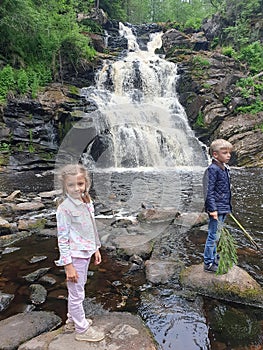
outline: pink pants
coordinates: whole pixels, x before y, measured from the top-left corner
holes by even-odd
[[[86,331],[89,327],[89,323],[86,319],[84,310],[83,306],[83,302],[85,297],[85,286],[87,279],[87,274],[90,261],[90,258],[72,258],[72,263],[76,270],[79,276],[78,282],[76,283],[68,281],[67,283],[68,293],[68,322],[74,322],[75,326],[76,333],[82,333]]]

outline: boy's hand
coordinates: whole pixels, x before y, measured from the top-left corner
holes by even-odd
[[[209,214],[213,219],[218,220],[218,212],[216,211],[212,212],[209,212]]]
[[[94,264],[97,265],[101,263],[102,259],[101,260],[101,255],[99,250],[97,250],[94,255]]]
[[[77,272],[72,264],[72,263],[65,266],[66,278],[67,281],[77,283],[79,277]]]

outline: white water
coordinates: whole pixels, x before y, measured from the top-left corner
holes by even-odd
[[[161,168],[181,166],[203,165],[205,157],[200,144],[195,137],[188,123],[187,117],[183,108],[179,102],[176,90],[176,83],[178,78],[176,65],[163,59],[153,52],[162,46],[161,33],[153,34],[147,47],[147,51],[141,51],[131,28],[129,28],[120,23],[120,34],[126,37],[128,41],[128,51],[126,56],[116,61],[106,61],[97,76],[97,84],[96,89],[83,89],[83,94],[95,101],[99,108],[100,117],[96,118],[97,122],[96,128],[99,133],[106,129],[108,130],[108,147],[96,163],[96,168],[112,167],[117,168],[129,168],[146,167]]]

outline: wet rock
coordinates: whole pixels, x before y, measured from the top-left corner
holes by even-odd
[[[56,237],[57,235],[57,230],[54,228],[48,228],[46,229],[41,229],[38,233],[39,236],[52,237]]]
[[[182,213],[176,220],[176,224],[181,225],[188,227],[196,227],[201,226],[207,223],[208,217],[207,213],[203,212],[204,213],[191,212],[187,212],[189,213]]]
[[[43,203],[39,202],[24,202],[26,203],[21,203],[13,205],[12,207],[14,211],[23,212],[37,211],[44,208],[45,207]]]
[[[46,300],[47,295],[47,291],[42,285],[38,284],[34,284],[30,285],[30,287],[31,292],[30,297],[31,302],[35,305],[39,305],[44,303]]]
[[[17,190],[15,191],[7,197],[6,196],[5,201],[10,202],[12,202],[21,195],[21,191],[19,190]]]
[[[134,254],[134,255],[130,257],[129,261],[130,261],[140,266],[142,266],[144,263],[143,259],[138,255]]]
[[[0,322],[0,329],[1,349],[6,350],[14,350],[18,348],[20,344],[22,344],[32,338],[35,337],[44,332],[50,331],[61,324],[61,319],[52,312],[36,311],[25,313],[21,313],[1,321]]]
[[[151,259],[146,261],[145,264],[146,279],[150,282],[154,284],[165,284],[169,282],[174,276],[178,276],[182,270],[184,266],[183,263],[179,263],[178,261],[167,261],[155,260]]]
[[[33,256],[29,261],[30,264],[34,264],[42,261],[47,259],[47,256]]]
[[[113,242],[119,252],[119,254],[124,255],[133,256],[131,255],[137,254],[141,256],[149,256],[152,250],[152,245],[151,241],[147,236],[133,235],[121,235],[123,236],[118,236],[113,239]]]
[[[51,268],[41,268],[25,276],[22,277],[28,282],[34,282],[36,281],[41,277],[47,273],[50,269]]]
[[[37,195],[43,199],[48,199],[52,198],[51,199],[56,197],[57,196],[61,195],[61,191],[59,190],[51,190],[53,191],[48,191],[39,193],[39,194]]]
[[[149,331],[145,326],[140,318],[125,312],[117,313],[119,312],[113,312],[93,317],[93,325],[104,332],[106,335],[105,339],[94,344],[90,342],[79,342],[74,339],[74,333],[63,333],[63,330],[57,331],[42,335],[36,338],[35,338],[19,347],[19,350],[34,350],[38,349],[59,350],[70,349],[87,350],[91,349],[102,350],[108,349],[115,350],[127,350],[125,349],[134,350],[157,350],[156,344]]]
[[[192,47],[191,41],[189,36],[175,29],[169,29],[162,37],[163,46],[165,53],[166,53],[174,47],[180,48],[184,48],[189,49]]]
[[[51,285],[55,285],[57,281],[56,280],[54,277],[50,276],[44,276],[40,278],[39,278],[38,282],[41,282],[42,284]]]
[[[29,220],[24,219],[20,219],[18,222],[18,230],[22,231],[29,230],[27,231],[34,230],[39,230],[45,227],[46,219],[42,218],[40,219],[27,219]]]
[[[3,235],[10,234],[12,231],[12,226],[8,221],[3,218],[0,217],[0,236]]]
[[[235,266],[229,270],[227,274],[221,275],[217,275],[213,273],[208,273],[203,270],[203,264],[200,264],[189,267],[182,271],[180,280],[183,287],[196,291],[201,294],[221,299],[239,302],[246,304],[258,305],[263,306],[263,291],[261,287],[246,271],[239,267]]]
[[[5,254],[9,254],[21,249],[22,248],[16,247],[6,247],[2,252],[3,256]]]
[[[175,208],[151,208],[149,209],[145,209],[141,211],[138,215],[138,220],[141,221],[164,221],[171,220],[171,221],[177,218],[180,214],[180,212]]]
[[[1,312],[7,308],[12,300],[13,300],[14,296],[13,294],[9,294],[0,292],[0,312]]]

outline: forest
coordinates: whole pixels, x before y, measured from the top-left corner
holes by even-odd
[[[220,49],[224,54],[246,63],[251,71],[251,76],[260,74],[263,66],[263,46],[259,39],[254,37],[252,30],[254,17],[260,17],[262,22],[262,16],[263,0],[144,0],[26,0],[2,0],[0,10],[0,103],[4,103],[8,97],[28,95],[35,98],[40,87],[45,85],[52,81],[59,81],[59,71],[65,62],[76,68],[84,62],[92,62],[96,57],[96,52],[88,36],[83,33],[102,33],[102,28],[92,20],[78,20],[78,14],[83,13],[87,15],[95,8],[103,9],[110,20],[115,20],[134,24],[151,23],[165,23],[169,28],[176,27],[183,31],[191,29],[196,30],[200,29],[204,19],[218,13],[225,19],[225,27],[220,37],[215,38],[212,49],[216,50]]]

